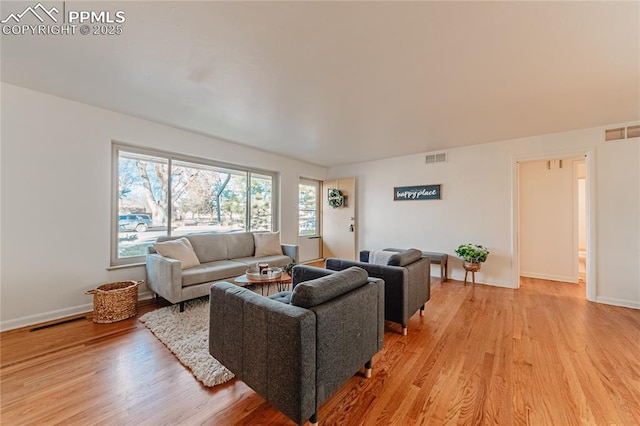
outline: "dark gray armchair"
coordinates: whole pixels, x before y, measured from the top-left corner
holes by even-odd
[[[209,346],[210,353],[241,380],[294,421],[301,425],[308,420],[313,424],[317,423],[318,408],[365,364],[365,377],[370,377],[372,357],[383,347],[384,327],[384,282],[380,279],[370,279],[365,271],[359,268],[352,268],[339,272],[305,266],[296,266],[293,270],[293,292],[280,292],[270,298],[261,296],[249,290],[222,281],[211,286]]]
[[[403,336],[407,334],[407,325],[409,318],[419,310],[423,314],[425,304],[430,298],[430,260],[422,255],[422,251],[416,249],[402,250],[388,258],[388,265],[369,264],[369,251],[360,251],[360,262],[332,258],[326,259],[326,269],[339,271],[355,266],[365,269],[369,276],[383,279],[385,283],[385,319],[402,325]]]

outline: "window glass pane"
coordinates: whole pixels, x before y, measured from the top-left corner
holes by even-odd
[[[217,232],[221,233],[246,230],[246,173],[209,166],[177,161],[173,161],[172,176],[172,226],[171,235],[176,236],[199,232]]]
[[[315,211],[299,211],[299,236],[309,236],[316,235],[316,215]]]
[[[317,208],[318,184],[311,184],[299,183],[299,235],[304,236],[317,235]]]
[[[167,208],[168,198],[167,190],[168,160],[151,156],[120,152],[118,162],[118,244],[117,248],[118,258],[145,256],[147,252],[147,247],[154,243],[159,235],[167,235]]]
[[[299,210],[316,210],[317,202],[317,186],[313,185],[299,184]]]
[[[271,231],[273,218],[272,207],[272,177],[263,175],[253,174],[251,176],[251,225],[250,229],[253,231]]]

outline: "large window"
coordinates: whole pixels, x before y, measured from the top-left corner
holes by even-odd
[[[299,186],[299,236],[319,236],[319,231],[318,220],[319,216],[318,211],[318,206],[319,182],[307,179],[300,179]]]
[[[149,247],[161,236],[178,236],[192,233],[207,232],[223,233],[245,231],[274,231],[276,182],[277,174],[260,170],[249,170],[200,159],[186,158],[176,155],[114,144],[114,224],[112,258],[112,265],[136,263],[143,261]]]

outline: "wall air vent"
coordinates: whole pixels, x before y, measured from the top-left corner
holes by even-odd
[[[640,125],[633,125],[633,126],[614,128],[605,130],[605,141],[611,141],[622,140],[626,138],[631,138],[640,137]]]
[[[445,153],[435,153],[437,154],[432,154],[426,155],[426,164],[438,163],[447,161],[447,154]]]
[[[640,137],[640,125],[633,125],[635,126],[631,126],[627,127],[627,138],[631,138]]]

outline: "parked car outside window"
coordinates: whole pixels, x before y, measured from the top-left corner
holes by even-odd
[[[152,225],[152,221],[150,216],[145,214],[131,214],[127,215],[119,215],[119,227],[121,231],[129,231],[144,232],[148,230]]]

